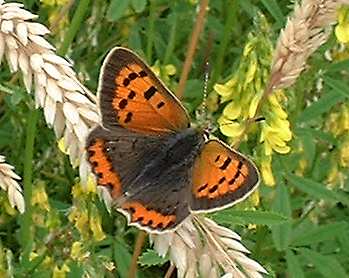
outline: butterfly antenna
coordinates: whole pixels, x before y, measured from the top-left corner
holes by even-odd
[[[203,99],[201,109],[201,113],[205,119],[206,117],[207,119],[207,106],[208,88],[208,84],[209,76],[210,66],[208,61],[206,61],[205,64],[204,82],[203,95]]]

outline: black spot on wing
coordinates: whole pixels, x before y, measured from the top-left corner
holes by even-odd
[[[140,77],[144,77],[147,76],[147,73],[143,70],[138,73]]]
[[[124,121],[124,123],[127,123],[131,121],[133,116],[133,113],[132,112],[128,112]]]
[[[198,189],[198,192],[201,192],[207,188],[208,184],[207,183],[205,184]]]
[[[231,163],[232,160],[229,156],[224,162],[222,166],[219,168],[222,170],[226,170],[230,163]]]
[[[137,78],[138,76],[138,74],[134,72],[133,72],[128,75],[128,79],[132,80],[131,81]]]
[[[128,98],[132,100],[132,98],[133,100],[136,95],[136,93],[135,92],[131,90],[128,96]]]
[[[128,103],[127,99],[122,99],[119,103],[119,107],[120,109],[124,109],[127,105]]]
[[[123,80],[123,84],[126,88],[130,83],[130,79],[126,78]]]
[[[148,100],[152,98],[153,96],[157,91],[155,87],[153,86],[152,85],[149,89],[144,92],[144,96],[146,100]]]
[[[159,109],[165,105],[166,104],[162,101],[157,104],[157,108]]]
[[[238,170],[232,179],[228,182],[230,186],[231,185],[234,184],[236,180],[239,176],[241,172]]]
[[[213,193],[218,189],[218,185],[215,185],[209,189],[209,193]]]

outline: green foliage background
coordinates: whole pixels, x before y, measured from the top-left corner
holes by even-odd
[[[211,215],[216,221],[238,232],[254,258],[269,271],[271,277],[349,277],[349,188],[348,179],[349,151],[349,84],[348,80],[349,48],[340,49],[334,34],[308,62],[309,66],[292,88],[285,90],[282,105],[288,116],[293,136],[289,144],[291,151],[286,154],[273,153],[272,170],[276,185],[268,186],[262,182],[260,190],[247,201],[236,207]],[[6,66],[2,65],[0,76],[0,153],[6,155],[7,161],[16,167],[16,172],[23,176],[24,167],[31,167],[33,175],[33,206],[30,214],[20,215],[8,205],[6,192],[0,191],[0,277],[81,277],[85,272],[94,277],[126,277],[137,232],[135,228],[126,227],[125,218],[114,211],[110,215],[92,188],[86,193],[78,183],[78,172],[71,167],[68,157],[58,149],[53,131],[46,126],[42,112],[39,113],[35,131],[34,159],[30,165],[25,161],[26,143],[30,124],[36,116],[32,113],[34,105],[32,96],[26,93],[19,74],[12,75]],[[126,46],[141,55],[149,64],[157,67],[163,79],[172,90],[176,89],[196,13],[196,1],[134,0],[89,1],[85,0],[75,1],[65,14],[60,14],[60,10],[71,3],[63,0],[22,1],[28,10],[39,15],[38,20],[54,31],[49,39],[58,49],[58,53],[66,53],[74,63],[80,79],[92,91],[96,91],[100,64],[108,50],[117,45]],[[286,24],[287,15],[293,10],[293,0],[242,0],[228,1],[212,0],[183,100],[193,117],[203,97],[204,60],[207,55],[211,64],[211,76],[209,84],[209,107],[213,122],[220,118],[226,103],[222,103],[213,88],[216,83],[224,84],[247,63],[242,52],[246,44],[265,31],[265,42],[275,44],[280,31]],[[158,258],[147,242],[143,253],[139,259],[140,267],[137,277],[162,277],[169,265],[168,259]],[[257,131],[252,131],[247,142],[243,142],[240,149],[260,163],[261,159],[258,147]],[[271,62],[271,55],[262,45],[257,54]],[[325,59],[325,51],[331,51],[334,58],[332,62]],[[265,18],[268,30],[262,29],[261,13]],[[177,69],[175,74],[169,74],[169,63]],[[216,130],[215,135],[225,140],[231,140]],[[322,89],[317,89],[321,81]]]

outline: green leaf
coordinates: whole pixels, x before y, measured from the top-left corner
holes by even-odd
[[[311,133],[307,132],[301,136],[304,150],[304,155],[307,162],[308,163],[310,164],[307,166],[311,169],[315,158],[316,152],[316,144],[314,144],[314,138]]]
[[[143,12],[146,6],[147,2],[146,0],[131,0],[131,4],[133,8],[136,12],[136,13],[140,13]]]
[[[349,59],[345,59],[345,60],[334,63],[331,64],[326,67],[326,72],[335,72],[335,73],[343,70],[347,70],[349,67]]]
[[[272,207],[273,211],[282,215],[284,215],[284,217],[291,218],[291,209],[289,193],[287,189],[284,184],[279,184],[276,189],[276,193]],[[271,227],[272,233],[272,237],[277,250],[280,251],[286,249],[288,245],[291,232],[291,222],[282,224]]]
[[[169,258],[159,256],[154,250],[150,249],[146,250],[148,251],[143,252],[141,256],[139,257],[138,262],[143,266],[148,266],[146,267],[157,265],[162,265],[169,260],[167,259]]]
[[[106,16],[108,20],[113,21],[115,21],[119,19],[124,15],[126,11],[129,6],[129,0],[112,0],[110,3],[107,14]]]
[[[132,256],[128,249],[127,250],[127,245],[123,242],[121,238],[117,238],[114,242],[114,247],[113,258],[117,268],[117,270],[121,278],[128,278],[129,268],[131,261]]]
[[[344,277],[342,278],[348,277],[348,274],[335,258],[331,256],[325,256],[317,252],[313,251],[309,249],[302,248],[300,250],[302,254],[306,260],[313,264],[316,269],[320,273],[325,277],[334,277],[339,278]]]
[[[282,26],[284,23],[285,18],[276,0],[261,0],[262,3],[269,12],[274,18],[277,23],[278,26]]]
[[[311,104],[310,106],[306,107],[300,115],[298,119],[298,121],[302,122],[306,122],[307,121],[312,120],[326,112],[327,112],[336,104],[346,98],[341,94],[336,94],[333,90],[324,95],[317,101]]]
[[[327,85],[333,89],[337,94],[347,98],[349,98],[349,88],[345,82],[343,81],[333,79],[327,76],[324,79],[326,85]]]
[[[213,215],[214,218],[217,222],[230,224],[233,223],[250,224],[250,223],[270,226],[279,224],[287,221],[287,218],[279,214],[273,212],[265,211],[240,210],[232,209],[228,209],[224,211],[217,213]]]
[[[286,177],[289,182],[294,186],[300,190],[316,198],[321,199],[332,201],[340,201],[346,204],[349,204],[349,201],[347,197],[342,194],[328,189],[322,184],[312,180],[289,173],[290,174],[286,174]]]
[[[296,128],[294,129],[295,133],[296,133],[302,136],[304,134],[310,134],[311,136],[323,141],[327,142],[333,145],[337,145],[338,143],[338,141],[331,133],[316,129],[312,128]]]
[[[288,272],[290,278],[302,278],[305,276],[301,265],[299,260],[299,256],[296,256],[291,250],[287,250],[286,253],[287,270],[287,274]]]
[[[300,246],[313,244],[319,242],[332,239],[340,236],[344,233],[345,233],[348,228],[348,226],[346,223],[342,222],[343,223],[335,223],[314,227],[316,228],[306,230],[306,231],[301,234],[297,235],[299,236],[292,239],[292,245],[296,246]]]

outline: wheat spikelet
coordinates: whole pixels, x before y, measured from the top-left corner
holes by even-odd
[[[58,139],[63,138],[65,150],[69,155],[71,163],[75,166],[80,163],[80,176],[85,183],[89,172],[89,168],[84,157],[84,151],[85,139],[88,133],[89,129],[97,123],[99,119],[95,103],[95,98],[78,80],[70,62],[63,58],[55,54],[55,47],[50,44],[43,36],[49,34],[49,30],[43,25],[32,21],[38,17],[22,8],[23,4],[13,3],[4,3],[2,0],[0,7],[0,62],[5,57],[12,73],[16,72],[20,70],[22,72],[24,84],[28,93],[34,92],[36,107],[43,107],[45,118],[48,125],[54,128],[55,133]]]
[[[304,0],[299,4],[295,4],[294,14],[288,19],[286,27],[281,32],[274,53],[273,60],[268,88],[268,93],[273,90],[289,87],[294,83],[302,71],[305,69],[307,60],[322,44],[326,42],[331,31],[331,27],[336,21],[336,13],[338,8],[343,4],[349,4],[349,0]]]
[[[25,209],[25,205],[22,193],[22,190],[19,184],[18,185],[18,180],[20,180],[20,178],[14,171],[13,172],[14,168],[13,166],[6,163],[5,162],[5,157],[1,155],[0,156],[0,187],[5,191],[7,191],[9,201],[12,207],[17,207],[20,212],[23,213]]]
[[[210,219],[196,215],[193,215],[184,221],[180,228],[174,232],[170,232],[158,235],[150,235],[151,241],[154,245],[154,249],[162,256],[168,254],[173,264],[177,267],[178,273],[178,277],[221,277],[221,270],[225,273],[226,277],[260,277],[267,272],[259,263],[247,257],[250,252],[241,244],[239,235],[227,228],[220,226]]]

